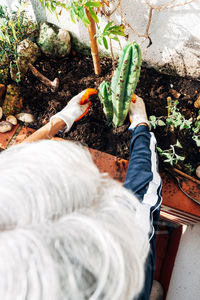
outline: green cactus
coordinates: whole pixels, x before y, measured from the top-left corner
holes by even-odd
[[[111,84],[108,82],[104,81],[100,84],[99,89],[99,96],[100,100],[103,105],[103,110],[107,118],[108,122],[112,122],[113,115],[113,111],[112,98],[110,86]]]
[[[125,119],[128,113],[129,107],[140,75],[141,63],[141,53],[139,45],[134,42],[129,43],[123,48],[122,53],[119,59],[118,66],[113,75],[111,84],[104,82],[100,85],[99,90],[99,96],[100,100],[103,104],[105,113],[108,119],[111,119],[111,103],[112,105],[112,121],[115,127],[122,126]],[[109,88],[111,88],[111,92],[108,92]]]

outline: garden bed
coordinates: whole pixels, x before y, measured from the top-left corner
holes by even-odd
[[[69,57],[61,60],[57,60],[50,58],[44,56],[37,61],[35,65],[43,74],[52,80],[57,76],[60,81],[60,86],[58,92],[53,93],[33,76],[29,71],[22,84],[21,92],[24,98],[24,107],[23,111],[32,113],[35,117],[35,121],[32,125],[33,128],[37,129],[46,123],[50,117],[65,106],[69,99],[87,87],[98,88],[99,84],[104,80],[111,81],[113,68],[111,59],[107,58],[101,59],[102,69],[102,74],[99,76],[94,75],[92,60],[90,56],[85,56],[73,52]],[[146,104],[148,116],[167,116],[167,97],[171,96],[174,100],[174,90],[179,93],[178,106],[182,115],[187,119],[198,117],[198,109],[194,108],[194,103],[200,94],[200,83],[194,80],[165,75],[158,73],[152,69],[142,68],[140,79],[136,90],[136,94],[142,97]],[[87,146],[114,155],[127,159],[129,158],[129,142],[131,135],[128,129],[129,123],[128,118],[123,126],[119,128],[115,128],[107,124],[98,96],[92,96],[92,107],[86,117],[77,123],[72,127],[71,131],[63,136],[65,139],[78,141]],[[175,129],[173,131],[166,127],[157,127],[155,132],[159,147],[163,149],[169,149],[171,144],[176,144],[177,138],[183,147],[175,149],[178,154],[185,157],[185,161],[179,161],[178,166],[181,170],[194,176],[194,171],[200,160],[200,156],[199,149],[192,137],[194,134],[191,129]]]

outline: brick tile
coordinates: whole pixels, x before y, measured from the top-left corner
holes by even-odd
[[[35,130],[31,128],[25,127],[26,126],[22,127],[22,128],[16,138],[16,139],[13,144],[14,145],[18,144],[24,141],[25,139],[26,138],[32,134],[34,131],[35,133]]]
[[[13,129],[9,132],[4,133],[0,133],[0,148],[5,150],[10,142],[16,131],[19,126],[20,125],[13,126]]]
[[[109,154],[93,149],[89,149],[90,152],[92,156],[94,162],[97,166],[99,168],[100,172],[105,172],[109,174],[110,176],[116,180],[123,182],[124,182],[128,165],[128,161]]]

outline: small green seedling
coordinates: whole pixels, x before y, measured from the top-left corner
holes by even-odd
[[[183,165],[185,166],[186,169],[187,173],[187,174],[191,175],[194,174],[195,170],[195,168],[191,165],[193,164],[188,163]]]
[[[194,125],[192,129],[192,131],[196,134],[198,134],[200,130],[200,109],[198,112],[198,116],[195,120]]]
[[[197,147],[200,147],[200,135],[195,135],[191,138],[196,142]]]
[[[167,127],[168,126],[172,126],[175,128],[179,128],[180,130],[184,129],[188,129],[191,128],[192,121],[190,120],[186,120],[185,118],[180,112],[177,106],[179,103],[179,101],[177,100],[168,102],[168,107],[167,105],[168,111],[168,116],[166,120]]]
[[[153,129],[156,129],[157,126],[166,126],[166,123],[162,120],[160,119],[164,117],[160,116],[162,117],[157,117],[153,115],[149,117],[149,120],[151,125]]]
[[[183,148],[179,141],[177,139],[177,143],[173,145],[170,145],[170,149],[164,150],[160,149],[162,148],[157,147],[158,152],[160,156],[162,156],[166,158],[164,161],[165,162],[171,164],[169,165],[174,165],[178,163],[178,161],[182,161],[186,158],[182,156],[181,156],[177,154],[176,155],[175,148],[175,147],[182,148]]]

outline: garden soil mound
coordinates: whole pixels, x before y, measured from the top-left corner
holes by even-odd
[[[36,68],[47,77],[52,80],[57,76],[60,81],[59,92],[53,93],[33,76],[29,71],[23,81],[21,91],[24,98],[24,105],[23,112],[32,113],[35,117],[35,122],[30,126],[37,129],[47,123],[50,117],[63,108],[71,98],[86,88],[98,88],[102,80],[111,81],[112,74],[114,69],[111,58],[101,58],[102,75],[98,76],[94,75],[92,60],[90,56],[84,56],[73,52],[69,57],[61,60],[57,60],[43,56],[35,64]],[[171,96],[173,100],[172,89],[180,93],[179,102],[180,112],[188,119],[192,117],[195,118],[198,114],[198,109],[194,108],[194,102],[200,94],[200,82],[189,79],[165,75],[159,73],[152,69],[142,68],[139,82],[136,89],[136,94],[144,99],[146,106],[148,116],[167,116],[167,97]],[[63,135],[58,135],[65,139],[79,142],[84,145],[125,159],[129,159],[129,145],[131,134],[128,130],[129,122],[128,117],[123,126],[119,128],[115,128],[111,125],[107,123],[101,104],[97,95],[91,97],[92,101],[92,105],[88,114],[78,122],[74,124],[70,132]],[[193,134],[191,130],[176,130],[172,132],[168,129],[164,127],[159,127],[154,131],[156,136],[159,148],[168,149],[171,144],[176,144],[177,138],[183,147],[177,153],[185,157],[185,161],[178,166],[181,170],[191,174],[193,169],[199,164],[200,160],[199,150],[192,138]]]

